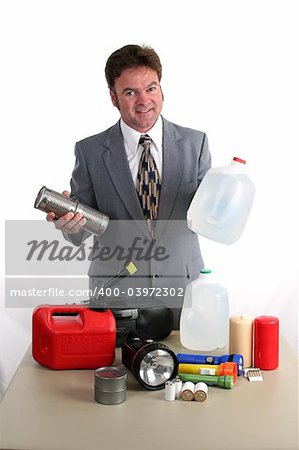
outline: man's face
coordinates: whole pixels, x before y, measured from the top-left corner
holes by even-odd
[[[161,90],[157,73],[149,67],[138,67],[126,69],[122,72],[120,76],[116,78],[114,88],[110,90],[110,94],[113,105],[119,109],[122,118],[125,123],[132,128],[142,133],[146,133],[155,123],[162,109],[163,101],[163,95]]]

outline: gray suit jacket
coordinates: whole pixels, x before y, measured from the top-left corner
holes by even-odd
[[[71,181],[71,196],[79,201],[108,215],[111,220],[103,236],[94,237],[96,251],[94,259],[91,263],[89,272],[91,288],[102,283],[117,272],[123,266],[125,254],[130,255],[129,259],[133,259],[138,269],[137,274],[122,281],[119,287],[123,297],[127,296],[129,288],[155,288],[157,294],[164,288],[163,299],[174,307],[181,307],[183,295],[177,295],[187,282],[197,277],[203,265],[197,237],[187,226],[186,212],[198,186],[211,164],[207,138],[205,133],[176,125],[163,118],[163,165],[161,193],[155,232],[155,245],[151,247],[151,238],[142,211],[128,164],[119,122],[104,132],[78,142],[75,148],[76,162]],[[66,237],[76,245],[80,245],[88,233],[82,232],[76,235]],[[132,241],[140,248],[133,253],[127,250],[132,248]],[[170,287],[175,295],[171,298],[165,294]],[[154,257],[149,259],[148,247],[154,253]],[[155,252],[158,247],[159,256]]]

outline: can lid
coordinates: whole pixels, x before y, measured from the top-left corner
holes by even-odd
[[[34,207],[35,209],[39,209],[39,208],[44,200],[47,189],[45,186],[43,186],[38,193],[38,194],[35,200]]]
[[[242,159],[238,157],[234,157],[233,160],[233,161],[238,162],[244,164],[246,164],[246,160]]]
[[[199,271],[201,272],[199,273],[204,274],[210,274],[212,271],[209,269],[203,269]]]
[[[126,378],[127,376],[126,372],[123,367],[111,366],[107,366],[97,369],[95,372],[95,376],[96,378],[109,379],[115,379]]]

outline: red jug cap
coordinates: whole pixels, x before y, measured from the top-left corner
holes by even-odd
[[[234,157],[233,160],[234,161],[244,164],[246,164],[246,160],[236,157]]]

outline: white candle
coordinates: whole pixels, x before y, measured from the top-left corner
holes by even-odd
[[[235,353],[243,355],[244,361],[244,367],[252,367],[252,352],[253,330],[253,319],[249,317],[241,316],[234,316],[230,318],[229,343],[229,353]]]

